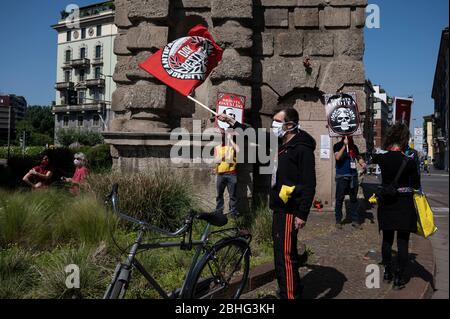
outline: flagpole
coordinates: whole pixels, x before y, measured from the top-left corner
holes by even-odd
[[[188,94],[187,98],[196,103],[202,107],[216,116],[219,115],[214,111],[212,110],[208,107],[191,96],[189,95]]]

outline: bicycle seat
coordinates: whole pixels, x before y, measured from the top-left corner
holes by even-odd
[[[200,220],[203,220],[209,223],[214,226],[220,227],[225,226],[228,222],[228,218],[222,213],[200,213],[197,218]]]

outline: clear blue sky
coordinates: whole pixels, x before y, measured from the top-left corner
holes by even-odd
[[[375,84],[381,84],[391,96],[404,96],[413,95],[416,101],[414,108],[414,116],[419,120],[424,115],[433,113],[433,102],[431,98],[431,92],[441,31],[448,25],[449,0],[444,0],[369,0],[369,3],[379,4],[381,11],[381,29],[366,29],[366,52],[365,56],[366,76]],[[0,51],[0,92],[24,95],[30,104],[49,105],[54,99],[54,85],[56,74],[56,32],[49,26],[57,22],[61,10],[71,3],[75,3],[81,6],[97,2],[92,0],[27,0],[17,1],[1,0],[0,5],[0,38],[3,42]]]
[[[441,31],[448,26],[449,16],[449,0],[369,0],[369,3],[377,4],[380,8],[381,14],[381,29],[365,29],[365,36],[366,42],[365,61],[366,75],[373,83],[382,85],[390,96],[396,96],[407,97],[411,94],[415,100],[413,108],[413,118],[417,119],[416,126],[421,125],[423,116],[434,113],[434,105],[431,95],[441,35]]]

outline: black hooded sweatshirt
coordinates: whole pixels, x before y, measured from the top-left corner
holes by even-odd
[[[276,212],[290,213],[306,222],[314,199],[316,185],[315,162],[314,152],[316,147],[316,143],[312,136],[304,131],[301,130],[287,143],[279,147],[278,154],[276,177],[276,184],[270,189],[270,208]],[[286,204],[280,199],[279,194],[283,185],[290,186],[295,186],[295,190]]]

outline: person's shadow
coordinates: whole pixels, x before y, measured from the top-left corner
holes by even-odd
[[[347,280],[346,276],[342,273],[334,268],[330,267],[315,265],[306,265],[311,271],[305,275],[301,279],[301,283],[303,290],[302,299],[331,299],[337,297],[342,290],[344,285]]]
[[[416,260],[417,254],[411,253],[410,252],[409,261],[409,262],[405,270],[405,279],[408,283],[412,278],[420,278],[424,281],[430,283],[431,287],[435,290],[434,278],[432,274]]]

